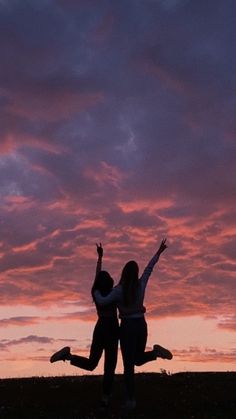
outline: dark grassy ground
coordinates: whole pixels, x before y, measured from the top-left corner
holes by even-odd
[[[137,409],[131,413],[123,412],[121,407],[123,399],[123,380],[121,375],[116,376],[111,406],[105,411],[98,409],[101,393],[101,376],[60,377],[48,378],[4,379],[0,380],[0,419],[37,419],[41,418],[54,419],[78,419],[107,418],[116,419],[128,417],[140,419],[236,419],[236,372],[224,373],[180,373],[171,375],[163,374],[136,374]]]

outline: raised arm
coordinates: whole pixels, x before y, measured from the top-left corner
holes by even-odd
[[[151,259],[144,270],[144,271],[140,279],[141,282],[144,287],[145,287],[151,274],[154,267],[158,261],[160,256],[164,251],[167,247],[166,243],[166,239],[163,239],[157,251]]]
[[[103,250],[101,242],[99,245],[96,243],[98,257],[96,267],[96,271],[94,281],[92,286],[91,289],[92,298],[94,299],[94,291],[96,287],[96,285],[97,277],[102,268],[102,264]]]
[[[99,245],[96,243],[98,257],[97,261],[96,270],[95,280],[97,276],[100,271],[101,271],[102,267],[103,250],[101,242]]]

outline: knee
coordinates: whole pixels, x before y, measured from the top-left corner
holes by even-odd
[[[88,370],[91,371],[92,371],[97,367],[98,363],[97,361],[91,361],[88,366]]]

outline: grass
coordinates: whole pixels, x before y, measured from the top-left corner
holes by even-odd
[[[136,389],[137,407],[135,411],[131,413],[124,412],[121,407],[123,399],[123,378],[120,374],[116,376],[112,401],[110,407],[105,411],[98,408],[101,395],[101,388],[102,376],[46,377],[37,377],[17,379],[0,379],[0,419],[7,419],[89,419],[102,418],[121,419],[127,417],[139,419],[236,419],[236,372],[205,372],[203,373],[179,373],[171,375],[163,373],[136,374]]]

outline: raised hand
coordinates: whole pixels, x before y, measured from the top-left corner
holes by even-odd
[[[101,242],[99,245],[96,243],[97,251],[99,257],[102,258],[103,256],[103,250]]]
[[[158,253],[161,254],[167,247],[166,243],[166,239],[167,238],[163,239],[158,250]]]

